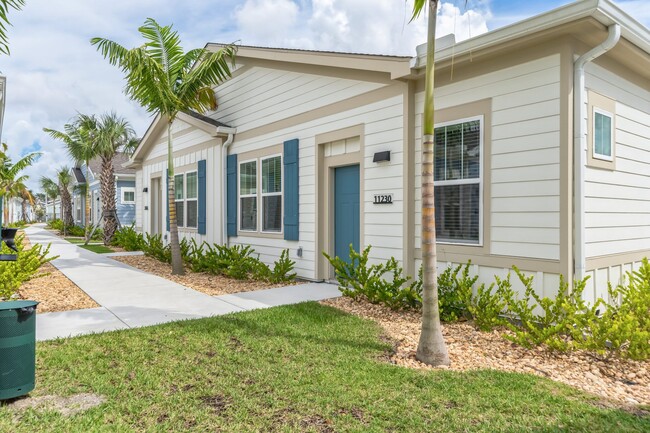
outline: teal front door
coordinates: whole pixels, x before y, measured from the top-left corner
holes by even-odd
[[[334,251],[335,255],[349,262],[349,245],[352,244],[355,250],[359,252],[360,236],[360,190],[359,165],[352,165],[343,167],[335,168],[334,185],[335,190],[334,197]]]

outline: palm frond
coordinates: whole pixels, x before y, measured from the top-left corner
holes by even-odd
[[[7,55],[11,54],[10,53],[8,42],[8,38],[6,34],[7,28],[10,24],[8,17],[8,13],[10,8],[19,11],[25,4],[25,0],[0,0],[0,53]]]

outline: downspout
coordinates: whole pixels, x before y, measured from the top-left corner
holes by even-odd
[[[228,136],[225,142],[223,142],[221,149],[221,166],[222,180],[221,191],[222,213],[222,243],[228,247],[227,222],[227,192],[226,188],[227,182],[227,174],[226,169],[227,165],[228,147],[232,144],[236,130],[235,128],[218,127],[217,130],[220,133],[227,133]]]
[[[587,140],[585,128],[585,120],[589,118],[585,104],[585,68],[587,64],[613,48],[619,42],[621,31],[619,24],[614,24],[608,27],[608,36],[606,40],[578,58],[574,63],[574,87],[573,91],[574,101],[574,117],[573,121],[574,135],[574,266],[574,279],[579,280],[584,279],[586,264],[585,241],[585,221],[584,214],[585,206],[584,187],[587,156]]]

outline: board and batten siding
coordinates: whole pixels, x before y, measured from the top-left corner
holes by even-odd
[[[615,102],[615,144],[614,148],[615,171],[588,166],[585,171],[585,246],[587,259],[612,256],[605,261],[611,262],[609,266],[596,269],[588,269],[590,290],[594,291],[595,296],[607,296],[607,281],[616,284],[621,282],[627,272],[638,269],[640,262],[622,259],[623,254],[641,251],[650,251],[650,89],[633,83],[592,62],[586,69],[586,88]],[[591,122],[591,112],[583,122]]]
[[[128,226],[132,224],[135,220],[135,214],[136,204],[126,204],[122,203],[122,188],[135,188],[136,184],[135,180],[118,180],[116,183],[116,209],[117,215],[122,226]]]
[[[526,258],[559,260],[560,246],[560,55],[556,54],[441,87],[436,89],[436,111],[488,98],[492,98],[492,137],[484,137],[484,145],[490,139],[491,155],[491,172],[483,172],[483,183],[491,182],[490,226],[483,225],[483,233],[490,231],[489,253],[493,255],[517,256]],[[415,218],[416,248],[420,248],[421,214],[420,187],[423,91],[416,95],[416,124],[415,185],[416,213]],[[443,249],[444,245],[440,243],[438,249]]]
[[[319,118],[244,140],[236,138],[228,153],[240,154],[280,144],[289,139],[299,138],[299,241],[253,236],[239,232],[237,237],[230,237],[230,244],[252,245],[264,263],[271,264],[280,256],[283,249],[289,249],[291,259],[296,261],[296,271],[301,278],[316,279],[316,262],[320,260],[321,251],[316,251],[317,225],[317,202],[318,176],[316,135],[363,125],[363,161],[361,198],[364,203],[364,212],[361,216],[362,246],[372,244],[371,260],[385,260],[391,257],[402,258],[403,189],[403,103],[402,84],[395,84],[397,90],[393,96],[343,111],[326,114]],[[216,89],[220,106],[215,118],[236,128],[239,133],[354,97],[381,88],[382,84],[254,67]],[[374,193],[393,193],[393,205],[373,207]],[[372,163],[374,152],[391,150],[391,161],[386,164]],[[298,247],[302,247],[303,255],[299,258],[296,253]],[[318,224],[324,224],[324,215]]]

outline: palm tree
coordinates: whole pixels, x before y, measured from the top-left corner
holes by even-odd
[[[4,142],[0,148],[0,225],[2,225],[3,207],[3,199],[8,196],[10,192],[15,185],[17,183],[26,181],[27,176],[18,176],[21,171],[31,165],[40,154],[41,153],[31,153],[25,156],[15,163],[13,163],[7,152],[8,146]]]
[[[32,191],[25,187],[20,193],[20,197],[22,200],[21,207],[22,217],[21,219],[26,222],[30,222],[27,213],[27,206],[28,202],[32,207],[35,203],[34,198]]]
[[[8,39],[6,33],[6,26],[10,24],[8,20],[8,14],[9,8],[20,10],[23,5],[24,7],[25,1],[23,0],[0,0],[0,53],[9,55]]]
[[[415,358],[429,365],[449,365],[450,361],[442,333],[439,312],[436,264],[437,260],[436,251],[436,235],[434,185],[434,73],[435,36],[438,0],[415,0],[412,20],[418,17],[427,4],[429,13],[428,22],[427,56],[425,82],[425,89],[422,150],[422,228],[421,243],[423,275],[423,288],[422,329]]]
[[[201,112],[216,110],[217,102],[213,88],[231,76],[229,63],[234,65],[235,45],[228,45],[213,53],[202,48],[183,52],[177,32],[172,30],[172,26],[161,27],[155,20],[148,18],[139,30],[146,42],[141,46],[129,50],[115,42],[102,38],[93,38],[91,42],[111,64],[119,66],[126,75],[127,82],[125,91],[128,96],[142,105],[148,112],[157,114],[167,121],[168,152],[168,202],[173,204],[175,195],[172,136],[171,125],[179,112],[191,110]],[[172,260],[172,273],[178,275],[184,274],[180,249],[175,206],[168,206]]]
[[[47,128],[42,129],[53,138],[62,141],[65,145],[68,153],[78,166],[85,163],[88,170],[90,160],[94,158],[97,154],[97,147],[98,125],[97,120],[94,115],[90,115],[78,114],[72,123],[64,125],[64,132],[59,131]],[[89,243],[91,230],[90,221],[90,188],[84,188],[85,194],[85,244]]]
[[[70,172],[70,167],[64,166],[57,171],[57,176],[59,192],[61,199],[61,208],[64,232],[66,236],[68,228],[74,226],[74,221],[72,213],[72,203],[70,193],[70,189],[72,180],[72,176]]]
[[[117,152],[133,153],[139,141],[135,138],[135,132],[128,121],[112,112],[101,116],[98,122],[97,128],[96,155],[101,158],[100,191],[104,221],[104,244],[109,246],[117,228],[116,212],[116,196],[113,160]]]
[[[57,182],[48,177],[42,176],[39,181],[41,187],[46,197],[52,200],[53,208],[53,214],[55,220],[56,218],[56,212],[55,203],[54,203],[56,199],[59,195],[59,190]]]

